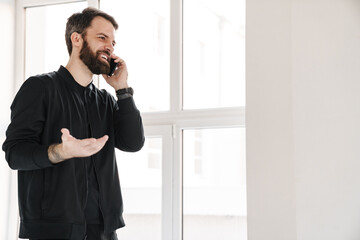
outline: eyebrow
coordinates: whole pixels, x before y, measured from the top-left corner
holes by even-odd
[[[103,33],[99,33],[96,35],[102,35],[106,37],[106,38],[110,38],[109,37],[107,34]],[[116,41],[114,40],[111,42],[115,45],[116,45]]]

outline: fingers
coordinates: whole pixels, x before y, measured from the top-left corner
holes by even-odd
[[[120,62],[120,60],[122,60],[120,57],[114,54],[112,54],[111,56],[112,60],[113,58],[115,62]]]
[[[108,136],[106,135],[102,137],[97,139],[93,138],[88,139],[78,140],[79,144],[79,151],[80,149],[82,153],[79,155],[86,157],[86,156],[90,156],[98,152],[103,148],[106,143],[108,139]]]
[[[102,142],[106,143],[109,137],[107,136],[109,135],[104,135],[104,136],[96,140],[100,141],[104,141]]]
[[[107,141],[109,136],[105,135],[102,137],[97,139],[93,138],[84,139],[82,140],[78,140],[81,145],[85,147],[90,146],[100,145],[104,145]]]
[[[117,56],[114,54],[112,54],[111,57],[112,58],[114,59],[114,62],[118,63],[118,67],[125,67],[126,65],[125,61],[121,58]]]
[[[108,76],[107,74],[102,74],[103,78],[112,86],[114,87],[112,83],[111,83],[107,81],[120,77],[122,72],[126,72],[126,76],[127,74],[127,67],[125,61],[119,57],[112,53],[111,58],[113,58],[115,63],[117,64],[117,68],[114,72],[112,76]]]
[[[67,158],[78,157],[87,157],[92,155],[96,153],[102,149],[108,140],[108,135],[104,135],[103,137],[96,139],[97,138],[92,138],[82,139],[82,140],[74,138],[70,133],[68,129],[64,128],[62,129],[61,130],[62,134],[61,139],[62,137],[62,143],[64,154]]]

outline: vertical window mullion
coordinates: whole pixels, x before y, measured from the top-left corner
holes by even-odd
[[[15,71],[14,75],[15,79],[15,92],[19,89],[25,79],[24,80],[25,72],[25,35],[26,7],[24,6],[22,1],[16,1],[16,34],[15,41],[16,39],[15,46],[16,51],[15,54]]]
[[[170,112],[181,114],[183,107],[183,0],[171,0],[170,7]],[[175,125],[173,125],[172,138],[173,136],[172,178],[173,176],[172,187],[172,240],[182,240],[182,165],[182,129]]]
[[[170,111],[174,112],[178,112],[182,110],[182,58],[183,54],[182,35],[182,13],[183,11],[182,6],[183,4],[182,0],[171,0],[170,7],[170,54]]]
[[[172,240],[182,240],[183,238],[183,197],[183,179],[182,181],[183,175],[182,161],[183,135],[183,130],[181,127],[173,125],[173,192],[173,197],[172,202],[173,208],[173,229]]]
[[[172,131],[171,126],[162,126],[162,137],[163,141],[162,152],[163,150],[162,157],[163,155],[162,162],[162,227],[162,240],[172,239],[173,231],[173,180],[172,182],[173,176],[173,161],[172,157],[173,149],[173,144]]]

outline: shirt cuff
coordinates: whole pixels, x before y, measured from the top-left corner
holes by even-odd
[[[132,96],[131,96],[124,99],[120,99],[117,101],[118,107],[119,109],[117,110],[121,113],[126,113],[133,112],[138,110],[135,104],[134,100]]]
[[[48,154],[48,146],[47,146],[42,145],[35,148],[33,154],[33,162],[40,168],[52,167],[55,166],[49,159]]]

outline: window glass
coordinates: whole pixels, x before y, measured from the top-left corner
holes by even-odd
[[[184,53],[183,70],[184,84],[183,99],[184,109],[245,106],[245,0],[184,0],[184,14],[183,41]]]
[[[141,151],[134,153],[123,152],[118,150],[116,152],[118,166],[124,204],[124,216],[126,227],[118,230],[119,239],[136,240],[142,239],[161,240],[161,236],[162,178],[162,138],[158,137],[147,137],[144,146]]]
[[[25,27],[26,31],[25,54],[25,78],[35,75],[58,70],[60,65],[66,65],[69,57],[65,41],[65,31],[67,19],[69,17],[74,13],[81,11],[88,6],[86,0],[85,2],[81,2],[61,4],[36,7],[26,8],[26,22]]]
[[[116,33],[116,41],[115,54],[122,58],[126,61],[129,73],[129,85],[133,87],[136,95],[136,104],[141,111],[160,111],[169,110],[170,100],[169,96],[170,88],[169,72],[170,64],[169,62],[170,30],[169,24],[170,0],[126,0],[120,1],[102,0],[100,6],[102,10],[114,16],[119,25],[119,28]],[[100,87],[107,89],[113,94],[114,90],[106,84],[104,79],[100,77]]]
[[[242,128],[231,128],[227,129],[212,129],[184,130],[183,135],[183,142],[184,146],[183,153],[183,240],[195,240],[199,239],[216,240],[220,239],[235,240],[243,240],[247,239],[246,185],[245,141],[245,130]]]

